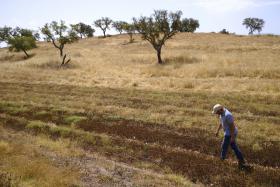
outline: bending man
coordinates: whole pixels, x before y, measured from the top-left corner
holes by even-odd
[[[245,166],[245,162],[242,154],[240,150],[237,145],[236,140],[237,135],[238,131],[234,123],[234,119],[233,116],[230,111],[229,111],[221,105],[220,104],[216,104],[213,108],[213,109],[212,113],[218,115],[220,118],[220,123],[216,133],[216,136],[218,136],[220,129],[223,128],[224,132],[224,138],[222,143],[221,158],[222,160],[226,159],[226,155],[228,150],[229,144],[234,151],[234,152],[238,160],[239,166],[242,170]]]

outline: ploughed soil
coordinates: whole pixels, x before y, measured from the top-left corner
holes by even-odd
[[[132,164],[141,161],[149,162],[163,168],[169,168],[172,172],[186,176],[194,182],[200,182],[207,185],[228,186],[280,186],[280,156],[280,147],[278,142],[266,142],[262,145],[263,149],[259,151],[254,150],[250,145],[239,145],[248,163],[253,166],[247,170],[239,170],[235,161],[233,153],[229,153],[230,160],[220,162],[219,157],[221,139],[213,136],[214,135],[205,130],[194,128],[173,128],[166,124],[147,123],[147,122],[131,120],[119,118],[110,118],[100,114],[72,113],[64,111],[54,110],[48,107],[42,107],[27,105],[25,110],[17,112],[12,112],[5,109],[5,105],[0,107],[0,113],[16,117],[21,117],[27,120],[38,120],[46,122],[50,122],[71,128],[71,124],[66,121],[64,117],[71,116],[80,116],[86,118],[75,123],[75,127],[85,131],[94,132],[98,134],[106,134],[110,136],[112,140],[112,146],[118,146],[126,148],[115,151],[106,150],[103,154],[108,157],[113,157],[125,163]],[[0,118],[7,127],[13,127],[17,120],[7,120]],[[27,91],[40,90],[40,85],[35,85],[32,89]],[[87,149],[94,151],[100,150],[93,146],[88,146]],[[102,145],[94,145],[98,147]]]

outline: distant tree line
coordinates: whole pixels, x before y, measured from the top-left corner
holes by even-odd
[[[107,31],[113,28],[121,34],[126,33],[129,37],[129,43],[134,43],[133,34],[138,33],[141,35],[143,40],[147,40],[155,50],[157,54],[158,63],[160,64],[164,63],[161,56],[162,47],[165,45],[166,41],[170,39],[180,32],[188,32],[193,33],[201,26],[198,20],[191,18],[182,18],[182,11],[173,12],[169,12],[165,10],[155,10],[153,14],[148,17],[142,16],[139,18],[133,18],[133,22],[129,23],[124,21],[114,21],[107,17],[103,17],[94,21],[93,25],[101,30],[103,34],[103,38],[107,37]],[[90,25],[81,22],[76,24],[70,24],[70,27],[66,25],[64,21],[57,22],[55,21],[45,24],[40,30],[41,33],[27,29],[19,28],[20,27],[12,28],[7,26],[0,28],[0,42],[7,42],[10,51],[23,51],[28,59],[30,56],[27,51],[36,47],[36,41],[40,39],[40,34],[44,35],[43,39],[52,43],[55,48],[58,49],[61,59],[61,66],[67,65],[71,60],[64,51],[65,45],[73,43],[80,39],[92,37],[94,36],[95,29]],[[257,31],[261,32],[265,24],[264,20],[257,18],[245,18],[242,24],[248,29],[250,35]],[[225,34],[231,34],[224,28],[220,33]]]

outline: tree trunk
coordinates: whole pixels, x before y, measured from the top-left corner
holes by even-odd
[[[159,64],[163,64],[163,62],[161,58],[161,48],[159,48],[158,50],[157,48],[157,52],[158,62]]]
[[[63,54],[63,48],[61,47],[59,48],[60,52],[60,55],[62,58]]]
[[[67,55],[65,54],[62,60],[60,67],[67,65],[71,60],[72,59],[69,59],[65,62]]]
[[[65,63],[66,55],[66,53],[63,58],[60,66],[62,67]]]
[[[133,43],[133,34],[130,33],[129,35],[130,37],[130,41],[128,42]]]
[[[25,54],[28,59],[30,57],[28,53],[27,54],[26,50],[23,49],[23,51]]]
[[[103,32],[104,38],[106,38],[106,31],[104,29]]]

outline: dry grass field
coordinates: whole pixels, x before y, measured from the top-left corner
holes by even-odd
[[[180,33],[166,43],[163,52],[165,65],[158,65],[155,52],[147,42],[135,35],[135,43],[128,43],[129,37],[125,35],[118,35],[106,38],[85,39],[65,47],[72,60],[68,68],[58,68],[59,60],[58,52],[50,43],[40,42],[38,48],[31,51],[32,58],[24,60],[24,54],[10,52],[6,49],[0,49],[0,185],[11,184],[18,186],[191,186],[279,186],[280,176],[280,63],[280,36],[247,36],[212,34],[192,34]],[[229,153],[229,159],[225,162],[219,161],[220,142],[222,138],[214,136],[218,121],[211,113],[212,106],[217,103],[223,104],[233,112],[239,131],[239,144],[247,160],[254,168],[249,172],[239,171],[233,154]]]

